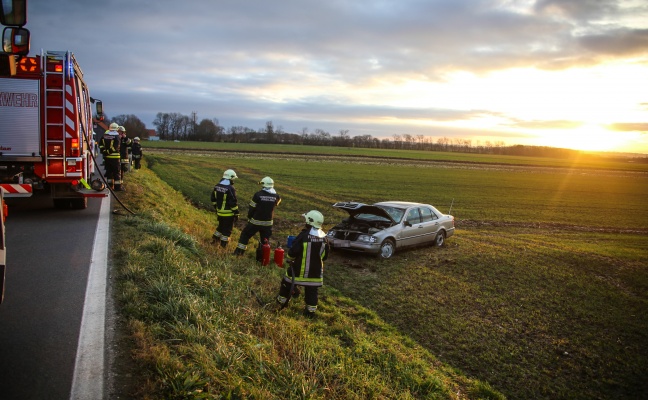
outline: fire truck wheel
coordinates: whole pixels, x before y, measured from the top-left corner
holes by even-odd
[[[53,202],[54,208],[59,209],[69,209],[70,207],[70,200],[68,199],[53,199]]]
[[[75,198],[77,199],[72,199],[70,200],[71,206],[74,209],[86,209],[87,207],[87,198]]]

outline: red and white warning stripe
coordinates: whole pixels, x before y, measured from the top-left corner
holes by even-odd
[[[32,188],[32,184],[0,184],[0,188],[4,190],[4,197],[29,197],[33,195]]]

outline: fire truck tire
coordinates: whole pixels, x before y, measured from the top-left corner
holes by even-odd
[[[72,208],[75,209],[86,209],[87,207],[87,198],[78,198],[74,199],[71,199],[70,202]]]
[[[54,208],[59,209],[69,209],[70,207],[70,200],[68,199],[53,199],[53,202]]]

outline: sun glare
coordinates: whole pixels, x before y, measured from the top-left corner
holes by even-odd
[[[611,131],[597,124],[583,124],[577,128],[569,130],[545,132],[539,140],[542,145],[588,151],[622,151],[629,140],[630,140],[629,133]]]

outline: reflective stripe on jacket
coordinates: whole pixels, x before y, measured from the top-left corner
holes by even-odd
[[[120,140],[118,136],[111,131],[109,131],[104,134],[99,143],[100,150],[104,157],[105,158],[120,158]]]
[[[272,226],[273,223],[274,208],[279,205],[281,201],[281,197],[273,190],[269,191],[264,189],[255,193],[249,204],[248,217],[249,222],[255,225],[264,226]]]
[[[292,268],[295,274],[295,283],[304,286],[322,286],[324,265],[323,261],[327,259],[330,249],[325,233],[319,229],[308,227],[299,233],[288,252],[289,257],[294,258],[292,266],[286,270],[284,280],[291,282],[292,278]]]
[[[231,185],[229,180],[224,179],[214,187],[211,196],[212,203],[217,212],[217,216],[228,217],[238,215],[239,213],[235,187]]]

